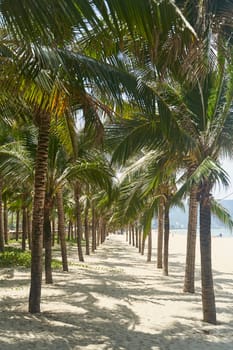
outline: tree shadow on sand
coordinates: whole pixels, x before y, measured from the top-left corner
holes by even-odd
[[[182,263],[176,263],[179,257],[175,255],[171,256],[170,269],[171,276],[167,277],[161,276],[161,271],[156,270],[154,264],[147,264],[144,257],[136,254],[135,249],[131,247],[127,248],[120,242],[108,243],[96,253],[94,260],[79,266],[74,266],[69,273],[64,274],[59,272],[54,273],[54,285],[46,286],[46,295],[42,295],[42,314],[32,315],[25,312],[28,296],[18,299],[9,295],[1,300],[0,337],[0,350],[67,350],[196,350],[233,350],[233,337],[229,336],[233,327],[233,322],[231,306],[233,293],[224,290],[221,286],[227,284],[230,289],[232,281],[229,275],[214,271],[217,287],[216,301],[224,301],[224,306],[220,305],[218,312],[227,316],[229,322],[223,322],[216,327],[205,324],[200,321],[202,315],[201,311],[200,292],[195,295],[183,294],[182,289],[184,267]],[[177,315],[173,315],[172,321],[163,323],[163,315],[159,313],[151,315],[142,316],[136,307],[158,308],[160,312],[168,301],[177,305],[181,302],[193,305],[193,310],[198,311],[199,319],[184,317]],[[8,280],[6,284],[7,288],[17,288],[18,282],[20,287],[28,287],[28,280],[22,277],[22,280]],[[139,268],[139,274],[135,273],[134,267]],[[146,320],[148,325],[143,325]]]
[[[55,350],[60,349],[66,350],[71,349],[132,350],[153,350],[157,349],[164,350],[178,350],[183,349],[187,350],[202,349],[209,350],[232,349],[233,343],[233,338],[225,337],[224,333],[216,339],[216,332],[211,327],[195,329],[190,325],[185,325],[177,321],[161,330],[155,330],[153,334],[134,329],[135,325],[139,322],[138,317],[127,307],[118,306],[109,314],[109,310],[93,308],[89,311],[86,303],[85,307],[87,312],[80,317],[75,313],[65,313],[61,312],[51,313],[47,313],[35,316],[22,313],[7,313],[9,318],[7,325],[1,324],[1,333],[5,335],[0,339],[0,348],[5,350],[28,349],[26,350],[37,349]]]

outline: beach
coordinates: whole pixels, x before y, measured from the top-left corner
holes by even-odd
[[[54,271],[54,285],[43,285],[42,294],[41,314],[31,314],[27,313],[30,271],[26,269],[0,269],[0,302],[1,307],[0,330],[0,350],[53,350],[83,350],[182,350],[218,350],[233,349],[233,272],[232,261],[233,237],[213,237],[212,241],[214,282],[218,325],[212,325],[202,322],[199,245],[197,242],[196,293],[192,295],[182,293],[183,286],[186,240],[184,235],[170,234],[169,276],[165,277],[156,267],[156,234],[153,238],[154,244],[152,262],[146,263],[146,251],[144,256],[140,255],[135,247],[129,246],[125,241],[125,235],[110,235],[102,246],[93,254],[85,258],[85,263],[79,263],[75,246],[70,253],[70,272]]]

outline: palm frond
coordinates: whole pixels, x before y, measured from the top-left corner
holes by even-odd
[[[73,0],[69,1],[63,0],[43,0],[39,3],[35,0],[30,1],[30,2],[22,0],[13,3],[3,0],[0,7],[2,21],[10,30],[14,38],[22,40],[24,42],[34,42],[34,44],[45,44],[57,42],[59,44],[70,41],[74,38],[75,32],[74,27],[78,28],[80,26],[83,31],[88,30],[86,18],[89,18],[89,24],[93,23],[100,22],[98,13],[94,9],[91,2],[82,0],[80,1]]]
[[[83,182],[91,183],[100,187],[100,188],[104,188],[110,191],[112,183],[112,180],[113,174],[109,167],[106,166],[103,162],[97,161],[93,162],[89,162],[84,160],[83,161],[79,161],[77,160],[74,164],[69,166],[66,170],[63,175],[64,176],[70,181],[77,179],[81,180]]]
[[[34,161],[31,157],[30,152],[19,142],[13,142],[8,144],[7,144],[0,147],[0,156],[1,160],[0,169],[1,174],[6,178],[9,183],[16,184],[33,184],[34,168]]]
[[[144,211],[142,217],[141,222],[143,229],[143,237],[146,238],[150,232],[151,230],[152,220],[157,212],[158,208],[159,200],[159,196],[153,199],[149,205]]]
[[[212,187],[217,184],[222,185],[226,187],[229,185],[229,177],[225,170],[220,166],[218,162],[214,161],[211,157],[206,157],[191,175],[187,178],[185,182],[178,190],[175,196],[178,200],[179,197],[180,199],[186,194],[190,191],[193,185],[201,186],[201,184],[205,182],[207,178]]]
[[[212,214],[213,214],[226,226],[232,231],[233,229],[233,220],[230,214],[226,208],[225,208],[218,202],[213,199],[211,201],[211,210]]]
[[[154,149],[160,145],[164,141],[163,137],[159,128],[156,127],[156,119],[152,120],[140,119],[135,119],[133,120],[123,121],[119,124],[111,125],[106,128],[107,143],[109,138],[112,146],[117,145],[114,150],[112,158],[112,162],[118,162],[124,164],[128,158],[134,155],[145,147],[149,150],[150,149]]]
[[[151,60],[161,66],[160,69],[169,65],[185,54],[185,49],[191,42],[195,41],[196,35],[193,29],[173,1],[165,0],[159,2],[155,1],[125,0],[127,1],[115,0],[109,0],[104,3],[98,0],[93,1],[105,24],[102,30],[105,35],[100,36],[98,30],[89,34],[86,39],[88,47],[94,47],[98,53],[99,46],[104,53],[105,57],[115,51],[127,52],[131,51],[136,56],[140,57],[140,61]],[[110,39],[114,37],[114,42]],[[171,51],[174,55],[170,55]]]

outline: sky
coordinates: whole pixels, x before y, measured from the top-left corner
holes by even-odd
[[[222,166],[225,170],[229,176],[231,184],[230,185],[226,191],[224,188],[217,186],[214,192],[213,193],[215,198],[218,199],[229,199],[233,200],[233,160],[226,159],[228,160],[222,160]]]

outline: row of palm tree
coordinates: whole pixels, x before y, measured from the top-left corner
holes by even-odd
[[[219,156],[232,153],[231,121],[232,87],[232,54],[229,17],[232,11],[227,2],[176,1],[158,1],[107,0],[103,3],[96,0],[82,2],[75,0],[43,1],[39,7],[37,1],[31,0],[27,8],[22,0],[10,6],[7,1],[1,1],[0,8],[2,18],[1,43],[3,91],[1,101],[2,125],[17,131],[24,125],[34,125],[34,143],[27,144],[13,134],[10,140],[2,140],[1,155],[1,180],[11,177],[10,186],[20,185],[21,197],[25,199],[21,209],[27,209],[26,201],[33,193],[32,216],[31,251],[32,255],[29,312],[40,312],[43,241],[45,246],[46,266],[46,281],[51,283],[51,214],[55,198],[62,213],[62,192],[65,188],[72,196],[76,207],[78,255],[83,260],[81,245],[82,231],[81,201],[84,194],[87,198],[103,189],[99,206],[101,227],[108,221],[114,227],[124,226],[140,217],[146,234],[150,232],[151,220],[156,211],[159,215],[159,222],[164,221],[164,274],[168,274],[169,207],[190,192],[190,217],[188,235],[185,291],[193,292],[197,204],[200,203],[200,222],[203,312],[205,321],[215,323],[216,319],[211,263],[211,239],[210,214],[212,209],[230,223],[229,217],[212,200],[211,192],[216,181],[227,184],[228,179],[219,163]],[[126,177],[117,189],[113,181],[113,172],[107,161],[112,156],[114,167],[129,165]],[[63,266],[67,266],[64,239],[64,216],[59,214],[59,229],[63,255]],[[158,267],[162,267],[162,225],[160,224],[158,239]],[[92,227],[95,227],[95,199],[83,212],[87,224],[88,210],[92,212]],[[81,147],[82,134],[77,133],[76,126],[78,117],[84,125],[85,143]],[[176,174],[181,174],[182,187],[176,192]],[[4,239],[0,221],[0,246],[3,247]],[[88,237],[88,225],[85,224],[86,242]],[[93,234],[92,249],[96,248]]]
[[[191,191],[189,234],[187,257],[186,280],[185,291],[192,292],[194,280],[194,268],[196,229],[196,214],[197,202],[200,202],[200,225],[202,272],[202,294],[204,321],[216,323],[216,318],[211,263],[210,212],[218,207],[213,201],[210,193],[216,181],[227,184],[227,176],[219,165],[219,156],[223,153],[231,154],[232,150],[231,141],[226,143],[223,141],[231,139],[231,110],[232,98],[231,75],[231,48],[228,49],[229,40],[223,47],[224,38],[218,33],[217,43],[212,35],[205,37],[209,44],[204,47],[202,55],[205,60],[205,74],[202,78],[197,75],[194,82],[186,84],[183,80],[180,87],[180,77],[176,76],[164,82],[160,94],[166,98],[169,104],[173,106],[172,117],[176,117],[176,122],[183,127],[181,131],[169,122],[169,129],[163,126],[164,118],[161,122],[161,130],[169,144],[163,144],[162,148],[172,146],[173,167],[175,155],[176,159],[176,164],[172,171],[187,168],[188,175],[182,175],[186,180],[184,185],[179,192],[183,194],[187,190]],[[124,162],[126,158],[121,149],[127,149],[128,155],[142,146],[148,150],[161,147],[158,143],[160,139],[155,133],[153,138],[150,134],[151,130],[159,132],[152,123],[150,132],[148,127],[149,119],[147,115],[139,121],[132,120],[132,127],[122,144],[118,145],[117,154],[114,158],[120,157]],[[166,193],[164,206],[166,219],[164,229],[164,251],[168,246],[168,217],[166,213],[169,206],[169,197]],[[213,51],[211,40],[219,45],[215,60],[210,59],[210,55]],[[158,106],[160,116],[170,113],[160,101]],[[208,21],[203,19],[203,32],[213,29]],[[164,258],[164,264],[167,264],[167,253]],[[212,17],[208,9],[208,18]],[[187,286],[189,279],[192,286]],[[177,138],[170,136],[176,134]],[[167,266],[165,267],[165,273],[167,273]],[[126,131],[130,126],[126,125]],[[166,175],[170,172],[166,169]],[[222,211],[222,217],[226,218]],[[157,166],[161,169],[158,161]],[[172,161],[168,157],[167,161]]]
[[[155,162],[153,173],[148,166],[148,151],[152,148],[150,139],[146,151],[146,144],[144,144],[145,159],[138,162],[143,169],[143,174],[139,178],[141,185],[137,186],[137,190],[146,184],[145,167],[149,176],[150,181],[149,186],[145,190],[145,194],[152,190],[160,190],[161,186],[165,186],[166,191],[158,192],[154,195],[163,199],[165,222],[164,229],[164,252],[168,251],[168,233],[169,229],[168,212],[172,200],[178,199],[179,195],[190,192],[190,205],[186,271],[184,291],[189,292],[194,292],[195,245],[196,238],[197,218],[197,203],[200,202],[200,228],[202,267],[202,286],[203,296],[204,320],[211,320],[214,324],[216,320],[212,275],[211,270],[211,235],[210,220],[211,210],[225,221],[228,217],[224,211],[219,212],[219,205],[213,199],[210,192],[216,182],[227,184],[228,180],[225,173],[218,163],[221,152],[231,153],[232,147],[230,139],[231,133],[232,117],[231,113],[232,93],[231,81],[229,73],[230,66],[224,75],[221,71],[221,79],[219,80],[217,71],[212,78],[207,75],[208,83],[207,87],[205,80],[203,89],[199,90],[203,85],[199,84],[196,99],[192,88],[192,104],[188,105],[183,97],[182,107],[186,109],[187,113],[196,123],[191,126],[190,145],[189,150],[175,151],[175,144],[172,153],[168,152],[167,145],[163,143],[162,148],[166,147],[166,151],[162,150],[162,158],[167,153],[161,164],[161,149],[158,153],[157,137],[156,141],[154,159],[149,160],[150,167]],[[169,181],[171,181],[172,172],[184,169],[181,180],[185,182],[173,199],[166,178],[169,174]],[[133,141],[129,133],[118,148],[120,149],[125,141],[129,151],[128,143]],[[138,123],[134,124],[133,119],[130,133],[138,133]],[[167,274],[167,252],[164,256],[164,264],[165,274]],[[160,175],[158,187],[158,176],[162,169],[165,169],[165,174]],[[130,145],[133,151],[137,146],[136,136],[134,145]],[[122,157],[122,152],[118,152],[118,157]],[[209,313],[207,303],[212,312]],[[141,126],[146,122],[142,119]],[[231,219],[227,222],[232,225]],[[213,295],[210,299],[210,290]],[[134,167],[138,171],[136,163]],[[145,140],[148,135],[144,134]],[[144,132],[142,127],[140,133]],[[190,128],[190,123],[186,127]],[[230,141],[226,144],[226,139]],[[212,299],[212,305],[209,304]]]

